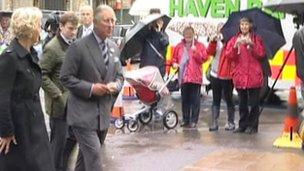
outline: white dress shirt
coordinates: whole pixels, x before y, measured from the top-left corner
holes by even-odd
[[[93,28],[93,24],[92,24],[88,27],[83,26],[83,30],[82,37],[84,37],[90,34],[91,32],[92,34]]]

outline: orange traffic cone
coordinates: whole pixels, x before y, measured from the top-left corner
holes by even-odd
[[[122,118],[124,114],[124,109],[122,103],[122,98],[121,91],[117,98],[113,106],[112,113],[111,112],[111,117],[117,119]]]
[[[289,94],[288,109],[288,113],[284,121],[284,127],[283,134],[281,137],[277,138],[273,144],[274,146],[279,147],[302,148],[302,140],[299,135],[298,132],[300,120],[299,121],[298,106],[296,91],[295,87],[291,87],[290,90]]]
[[[112,116],[111,114],[112,117],[117,119],[122,117],[124,115],[124,111],[122,106],[114,106],[112,110]]]
[[[123,100],[133,100],[137,99],[136,93],[134,88],[126,81],[125,81],[123,89]],[[126,71],[131,71],[132,69],[131,61],[129,60],[128,59],[126,67]]]

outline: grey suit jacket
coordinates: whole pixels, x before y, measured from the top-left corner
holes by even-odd
[[[93,83],[108,83],[113,81],[119,84],[119,91],[122,87],[123,81],[122,67],[119,58],[120,53],[118,48],[114,42],[108,39],[107,43],[108,45],[109,64],[107,70],[103,59],[101,56],[101,52],[96,39],[93,33],[77,41],[70,46],[66,54],[65,60],[62,66],[60,74],[60,79],[62,83],[70,92],[70,96],[68,97],[67,108],[67,121],[69,125],[97,130],[95,129],[103,130],[108,128],[112,104],[114,100],[114,96],[112,95],[97,96],[91,95],[91,88]]]

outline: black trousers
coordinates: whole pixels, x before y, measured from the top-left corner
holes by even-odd
[[[239,127],[244,129],[248,127],[251,127],[255,129],[258,129],[259,119],[259,101],[260,89],[262,88],[253,88],[251,89],[237,89],[239,98],[239,115],[240,113]],[[249,111],[249,107],[250,105],[250,109]]]
[[[200,109],[200,102],[201,86],[200,84],[186,83],[185,83],[181,85],[182,107],[183,119],[183,121],[186,123],[197,123],[198,121]]]
[[[232,108],[234,107],[232,95],[233,89],[233,83],[231,79],[229,80],[227,80],[216,78],[212,76],[211,77],[211,83],[213,99],[213,104],[211,105],[215,106],[220,107],[221,99],[222,99],[222,95],[224,95],[224,98],[226,102],[228,108]]]

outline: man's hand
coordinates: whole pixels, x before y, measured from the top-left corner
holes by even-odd
[[[118,91],[117,88],[117,84],[115,82],[111,82],[107,84],[107,87],[110,93],[114,93]]]
[[[107,87],[107,85],[99,83],[95,83],[97,84],[93,84],[92,93],[93,95],[102,96],[105,94],[109,93],[109,91]]]
[[[6,155],[9,151],[10,145],[12,141],[16,146],[17,144],[17,142],[14,135],[13,136],[7,137],[0,137],[0,154],[1,154],[3,150]]]

